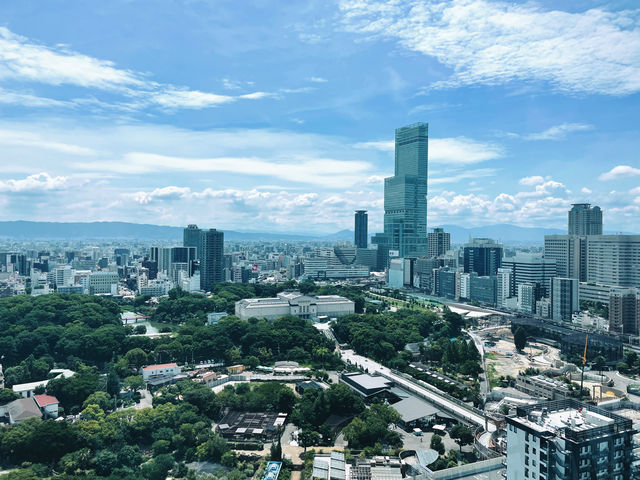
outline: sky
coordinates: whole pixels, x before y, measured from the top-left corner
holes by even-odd
[[[286,1],[111,0],[107,2],[24,0],[0,3],[0,220],[71,221],[124,221],[179,226],[195,223],[204,228],[322,234],[353,227],[353,210],[368,209],[371,233],[382,229],[384,178],[393,175],[393,130],[417,122],[429,123],[428,227],[449,224],[470,227],[501,223],[565,229],[570,203],[587,202],[602,206],[605,231],[640,231],[640,7],[636,0],[504,2],[487,0],[403,1],[350,0]]]

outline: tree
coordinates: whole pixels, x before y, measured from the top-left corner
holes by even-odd
[[[95,459],[95,465],[96,473],[102,476],[106,476],[110,475],[113,470],[118,466],[118,459],[116,454],[108,450],[101,450],[96,453]]]
[[[431,439],[430,446],[430,448],[436,451],[442,456],[445,452],[445,448],[444,444],[442,440],[442,437],[437,434],[434,434]]]
[[[320,440],[320,437],[318,432],[311,430],[302,430],[298,435],[298,440],[300,445],[304,448],[304,452],[306,453],[307,447],[313,446],[318,444]]]
[[[3,405],[19,398],[20,398],[20,394],[19,394],[15,392],[11,389],[6,388],[1,390],[0,391],[0,405]]]
[[[134,375],[128,377],[124,379],[123,385],[124,389],[131,392],[135,394],[138,391],[144,389],[146,385],[142,377]]]
[[[601,355],[598,355],[594,360],[594,367],[599,371],[600,375],[602,374],[602,370],[606,367],[606,358]]]
[[[234,468],[237,466],[238,462],[238,457],[236,452],[232,450],[229,450],[222,455],[220,463],[225,466],[230,468]]]
[[[463,446],[466,445],[472,444],[475,438],[473,433],[470,428],[462,424],[456,424],[451,430],[450,434],[451,438],[455,440],[459,444],[461,452]]]
[[[86,409],[88,405],[92,404],[97,406],[104,411],[110,410],[113,406],[113,402],[111,396],[106,392],[98,391],[91,394],[83,403],[82,408]]]
[[[147,363],[147,354],[140,348],[137,348],[130,350],[125,354],[125,358],[127,361],[129,366],[138,369]]]
[[[526,345],[527,335],[525,329],[521,326],[516,329],[516,330],[514,334],[514,340],[515,348],[519,351],[523,351]]]

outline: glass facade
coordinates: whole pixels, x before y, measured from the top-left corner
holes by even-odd
[[[395,175],[385,179],[384,192],[384,233],[375,235],[373,243],[378,244],[382,251],[397,250],[400,257],[418,257],[427,255],[427,189],[428,167],[428,123],[419,123],[397,129],[395,133]]]

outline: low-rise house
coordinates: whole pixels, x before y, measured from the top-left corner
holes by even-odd
[[[42,394],[40,395],[36,395],[33,397],[41,412],[42,412],[43,418],[57,418],[59,413],[59,402],[57,398],[50,395]]]
[[[12,424],[31,418],[42,418],[42,413],[34,398],[30,397],[28,398],[23,398],[15,400],[7,405],[9,419],[9,423]]]
[[[214,386],[215,385],[213,385],[217,378],[217,374],[214,372],[208,372],[202,375],[202,380],[205,385],[210,388]]]
[[[175,363],[169,363],[167,364],[161,364],[151,365],[144,367],[142,372],[143,380],[147,382],[147,381],[163,377],[173,377],[181,373],[180,367]]]

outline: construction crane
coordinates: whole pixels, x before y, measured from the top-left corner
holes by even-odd
[[[584,351],[582,361],[581,381],[580,386],[580,394],[579,398],[582,399],[583,391],[584,370],[587,358],[586,356],[587,354],[587,349],[589,334],[587,333],[586,335]]]

